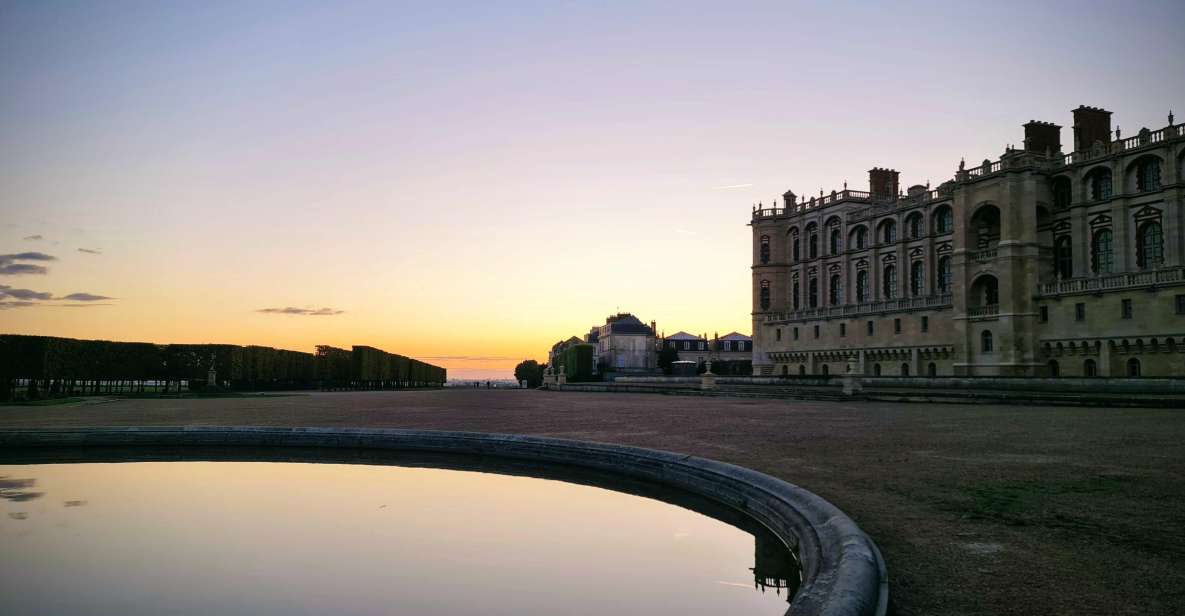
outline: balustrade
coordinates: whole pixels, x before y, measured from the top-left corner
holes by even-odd
[[[1108,276],[1062,280],[1038,285],[1037,295],[1054,295],[1083,293],[1130,288],[1146,287],[1152,285],[1185,283],[1185,267],[1173,267],[1155,270],[1118,274]]]

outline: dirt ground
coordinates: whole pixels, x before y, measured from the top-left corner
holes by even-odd
[[[280,397],[120,400],[39,407],[0,407],[0,427],[183,425],[336,426],[414,428],[517,433],[611,442],[689,453],[751,467],[808,488],[845,510],[880,546],[890,571],[891,614],[1179,614],[1185,606],[1185,409],[1121,409],[786,401],[631,394],[480,390],[431,391],[318,393]]]

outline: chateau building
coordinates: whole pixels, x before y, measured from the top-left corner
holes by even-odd
[[[709,358],[713,361],[750,361],[752,357],[752,337],[734,332],[710,340],[706,334],[696,336],[680,330],[675,334],[661,338],[659,342],[659,348],[665,346],[677,351],[679,361],[690,361],[703,365]]]
[[[934,188],[917,184],[901,192],[897,170],[872,168],[868,192],[845,189],[805,199],[785,192],[784,203],[752,210],[753,374],[842,374],[850,360],[865,375],[1138,376],[1185,376],[1185,124],[1175,124],[1170,112],[1167,127],[1124,137],[1107,110],[1083,106],[1073,110],[1073,145],[1063,152],[1060,125],[1033,120],[1024,125],[1023,148],[1008,147],[1000,159],[969,168],[961,162],[954,178]]]

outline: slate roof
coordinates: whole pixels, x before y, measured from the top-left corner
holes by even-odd
[[[749,336],[734,331],[724,336],[720,336],[720,340],[729,341],[750,341],[753,339]]]
[[[675,334],[666,337],[667,340],[680,341],[697,341],[704,340],[703,338],[688,333],[684,331],[680,331]]]
[[[628,314],[620,314],[607,318],[607,324],[613,334],[646,334],[653,335],[651,328],[643,323],[635,316]]]

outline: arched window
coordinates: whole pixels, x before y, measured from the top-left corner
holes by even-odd
[[[1163,252],[1163,238],[1162,227],[1159,222],[1148,222],[1139,227],[1137,246],[1137,262],[1139,267],[1145,269],[1151,269],[1159,267],[1163,264],[1164,257]]]
[[[879,363],[873,365],[873,370],[874,376],[881,376],[882,372],[882,371],[881,367]]]
[[[1048,363],[1049,372],[1051,377],[1060,377],[1060,366],[1056,360],[1050,360]]]
[[[881,242],[885,244],[890,244],[896,242],[896,233],[895,222],[891,220],[887,220],[880,226]]]
[[[770,306],[770,284],[768,280],[760,280],[760,306],[762,310],[767,310]]]
[[[781,369],[781,373],[784,377],[789,375],[789,366],[787,365],[782,365]]]
[[[819,299],[818,278],[810,278],[808,285],[808,305],[810,308],[814,308],[818,307]]]
[[[1054,208],[1059,210],[1068,208],[1072,203],[1072,190],[1070,180],[1065,177],[1059,177],[1054,179],[1052,187]]]
[[[843,303],[842,298],[842,292],[841,277],[837,274],[831,276],[829,282],[829,305],[835,306]]]
[[[863,303],[869,301],[868,284],[868,274],[867,270],[861,270],[857,273],[856,280],[856,299],[857,303]]]
[[[1161,166],[1160,159],[1155,157],[1150,156],[1141,160],[1138,164],[1136,170],[1136,186],[1138,191],[1143,192],[1153,192],[1161,190]]]
[[[1141,364],[1139,359],[1135,358],[1130,358],[1127,362],[1127,377],[1141,377]]]
[[[922,214],[916,213],[907,218],[907,226],[909,238],[914,239],[921,238],[924,234]]]
[[[1089,377],[1093,377],[1097,376],[1097,365],[1094,359],[1085,359],[1083,366],[1083,372],[1084,376]]]
[[[798,372],[799,376],[805,376],[806,374],[806,369],[805,365],[799,365]]]
[[[1062,236],[1056,240],[1054,245],[1055,267],[1055,273],[1058,278],[1063,279],[1073,278],[1072,247],[1071,236]]]
[[[813,222],[806,228],[807,238],[807,250],[809,259],[814,259],[818,257],[818,249],[819,247],[817,227]]]
[[[943,256],[938,261],[937,285],[940,293],[951,293],[952,272],[951,265],[951,257],[947,256]]]
[[[901,376],[910,376],[910,368],[908,363],[903,363],[901,366]]]
[[[939,234],[950,233],[953,229],[953,215],[949,206],[943,206],[937,210],[934,216],[934,224],[935,232]]]
[[[891,265],[884,266],[882,296],[885,300],[894,298],[897,287],[897,279],[895,266]]]
[[[859,226],[852,232],[850,244],[855,249],[863,249],[866,247],[867,239],[867,229],[863,226]]]
[[[1108,229],[1103,229],[1095,232],[1092,242],[1092,269],[1094,273],[1099,274],[1111,273],[1113,266],[1112,232]]]
[[[824,376],[829,376],[829,367],[827,364],[823,364],[821,368],[821,374]]]
[[[830,230],[829,250],[830,254],[835,255],[839,254],[842,251],[841,234],[840,230],[837,225]]]
[[[936,364],[932,362],[928,364],[927,373],[929,377],[935,377],[937,374]]]
[[[991,332],[985,329],[981,334],[981,353],[993,353],[993,337]]]
[[[760,261],[763,265],[769,263],[770,257],[770,238],[767,234],[760,237]]]
[[[801,248],[799,235],[797,231],[794,231],[791,236],[792,256],[792,260],[795,262],[800,261],[801,257]]]
[[[800,307],[800,284],[796,279],[792,284],[792,297],[791,295],[792,305],[794,310],[798,310]]]
[[[1087,182],[1089,190],[1089,197],[1091,201],[1096,201],[1108,199],[1112,196],[1112,172],[1106,168],[1098,168],[1088,174],[1087,178]]]
[[[911,263],[910,278],[910,289],[911,295],[916,297],[924,295],[924,263],[919,260]]]

